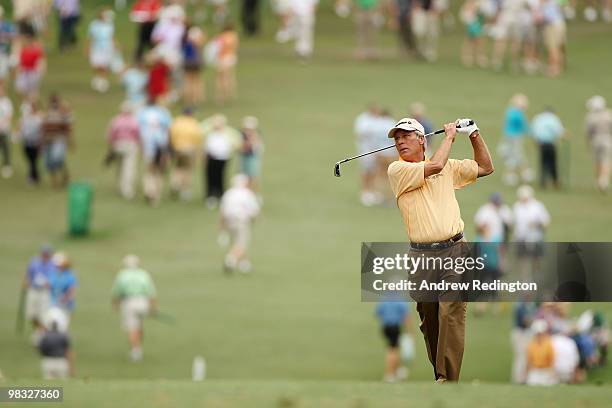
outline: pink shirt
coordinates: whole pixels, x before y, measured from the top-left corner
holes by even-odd
[[[121,113],[114,118],[111,123],[108,132],[108,141],[112,146],[121,141],[132,141],[138,143],[139,141],[139,129],[136,117],[132,114]]]

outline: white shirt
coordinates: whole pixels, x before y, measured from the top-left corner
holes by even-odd
[[[492,203],[488,203],[480,207],[475,216],[475,224],[484,231],[481,236],[484,242],[499,242],[503,241],[504,233],[504,225],[512,224],[512,213],[509,207],[505,205],[503,205],[499,208]]]
[[[388,137],[389,130],[393,128],[397,122],[396,120],[389,116],[382,116],[376,119],[376,132],[377,148],[380,148],[388,146],[394,143],[394,140]],[[389,149],[387,152],[392,155],[397,156],[397,151],[394,149]]]
[[[309,16],[314,15],[317,6],[320,0],[293,0],[291,9],[295,15],[300,16]]]
[[[354,125],[354,132],[357,137],[357,143],[360,153],[376,148],[377,134],[376,134],[379,125],[378,116],[366,111],[360,114],[356,119]]]
[[[219,160],[230,160],[233,150],[233,145],[229,135],[228,135],[222,130],[220,131],[213,131],[209,133],[206,139],[205,148],[207,153],[213,158]]]
[[[249,221],[258,215],[260,210],[258,201],[256,196],[248,187],[232,187],[222,197],[220,209],[222,217],[229,220],[238,221]]]
[[[0,132],[5,133],[9,133],[11,129],[11,122],[13,114],[13,106],[11,100],[7,96],[3,97],[0,97]]]
[[[550,222],[550,215],[542,203],[533,198],[526,202],[517,202],[514,206],[514,240],[521,242],[539,242],[543,241],[544,235],[544,230]]]
[[[562,335],[552,335],[552,341],[554,352],[554,368],[557,373],[566,374],[573,373],[579,362],[579,353],[575,342],[566,336]]]

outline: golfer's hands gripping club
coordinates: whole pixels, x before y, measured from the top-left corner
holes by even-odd
[[[479,130],[479,129],[475,122],[472,119],[466,118],[462,119],[459,119],[455,122],[456,126],[458,132],[466,134],[469,136],[472,136],[474,132],[480,131]]]
[[[452,142],[454,142],[458,129],[457,128],[457,123],[453,122],[452,123],[448,123],[444,125],[444,132],[446,136],[447,140],[448,139]]]

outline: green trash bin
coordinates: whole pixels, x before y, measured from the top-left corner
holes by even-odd
[[[74,182],[69,185],[68,192],[68,222],[69,234],[73,236],[80,236],[88,234],[90,227],[91,211],[93,196],[93,188],[89,183],[83,182]]]

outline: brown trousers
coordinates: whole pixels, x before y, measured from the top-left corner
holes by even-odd
[[[466,302],[454,301],[456,302],[441,302],[435,303],[431,302],[417,303],[417,311],[421,320],[420,329],[424,337],[429,359],[433,367],[435,378],[458,382],[462,363],[464,349]]]
[[[417,303],[417,311],[421,320],[420,329],[423,334],[427,349],[429,359],[433,367],[435,378],[458,382],[464,353],[465,325],[467,303],[462,300],[463,295],[459,293],[450,291],[438,292],[422,291],[410,292]],[[468,243],[460,242],[447,249],[418,251],[410,250],[411,257],[423,256],[428,257],[454,258],[470,256],[470,249]],[[430,282],[438,282],[442,280],[449,282],[462,282],[463,276],[451,270],[440,270],[432,268],[423,268],[415,273],[414,278],[426,280]]]

